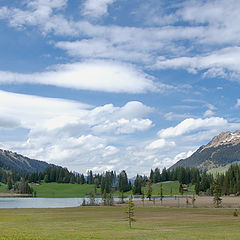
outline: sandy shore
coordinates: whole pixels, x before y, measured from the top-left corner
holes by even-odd
[[[192,200],[192,196],[184,196],[180,198],[176,197],[176,200],[173,196],[173,198],[163,198],[162,202],[158,199],[149,201],[150,200],[144,200],[144,206],[152,206],[173,207],[189,207],[189,208],[193,207]],[[202,208],[205,208],[214,207],[213,201],[213,197],[211,196],[195,196],[194,208],[195,207]],[[224,208],[240,208],[240,197],[233,197],[226,196],[222,197],[222,202],[221,206]],[[133,203],[137,206],[143,206],[143,201],[139,200],[137,200]]]
[[[11,193],[0,193],[0,197],[31,197],[32,195],[27,194],[23,194]]]

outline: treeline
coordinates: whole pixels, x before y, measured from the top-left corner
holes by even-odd
[[[153,170],[151,168],[150,177],[151,182],[155,183],[169,181],[179,181],[181,187],[183,184],[188,185],[190,184],[195,185],[195,190],[196,194],[198,194],[202,193],[211,195],[213,191],[212,188],[214,182],[214,178],[212,174],[210,174],[205,171],[203,171],[203,172],[196,168],[190,168],[178,167],[176,168],[171,170],[164,168],[160,174],[160,169],[156,168],[157,169]],[[181,192],[181,189],[178,190]]]
[[[93,174],[92,170],[88,171],[87,176],[77,173],[68,171],[68,168],[56,167],[51,167],[40,173],[34,173],[30,175],[26,175],[27,182],[39,183],[43,181],[47,183],[53,182],[60,183],[83,184],[95,184],[96,188],[100,188],[102,193],[106,190],[106,193],[110,193],[111,191],[116,190],[123,192],[128,191],[132,189],[132,185],[128,178],[127,173],[123,170],[118,176],[115,171],[107,171],[101,174]]]
[[[233,194],[240,195],[240,165],[236,164],[232,164],[229,168],[225,173],[226,174],[218,174],[216,177],[221,187],[222,195],[228,195]]]
[[[67,168],[57,167],[50,167],[39,173],[35,173],[31,174],[12,172],[0,169],[0,182],[7,184],[9,190],[12,190],[19,193],[27,193],[34,194],[33,190],[29,185],[29,183],[39,183],[44,182],[49,183],[54,182],[58,183],[81,184],[94,184],[96,188],[100,188],[102,194],[105,193],[109,194],[113,191],[126,192],[132,190],[134,194],[142,194],[143,187],[147,184],[158,183],[168,181],[179,181],[181,186],[190,184],[195,185],[195,190],[196,194],[205,194],[212,195],[214,191],[214,184],[217,180],[222,195],[236,194],[240,195],[240,167],[238,164],[234,164],[223,174],[219,174],[214,177],[212,173],[202,172],[196,168],[186,168],[180,167],[170,170],[165,168],[160,172],[160,168],[151,169],[150,173],[150,177],[137,175],[134,181],[129,181],[126,171],[122,171],[117,175],[115,171],[109,171],[99,174],[95,174],[90,170],[86,175],[69,171]]]
[[[160,173],[159,167],[154,170],[151,169],[150,176],[150,180],[153,184],[154,183],[169,181],[179,181],[181,185],[182,184],[195,184],[200,181],[201,177],[201,175],[200,171],[196,168],[189,168],[177,167],[176,169],[168,170],[170,169],[163,168],[162,172]]]

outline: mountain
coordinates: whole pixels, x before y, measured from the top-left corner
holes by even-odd
[[[54,166],[54,165],[46,163],[47,162],[32,159],[23,156],[14,152],[9,151],[0,149],[0,168],[2,168],[6,170],[16,171],[17,172],[26,173],[41,172],[45,170],[48,167]]]
[[[221,167],[226,165],[240,160],[240,132],[239,130],[235,132],[223,132],[217,136],[216,136],[206,145],[201,146],[198,150],[189,157],[185,159],[181,159],[170,168],[171,169],[175,168],[179,166],[186,167],[195,167],[202,170],[208,170],[214,168]]]

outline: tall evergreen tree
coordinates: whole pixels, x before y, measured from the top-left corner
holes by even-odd
[[[135,222],[136,220],[134,217],[134,204],[132,198],[132,196],[130,196],[130,199],[129,197],[127,208],[125,212],[127,213],[127,218],[129,226],[130,229],[132,226],[132,222]]]

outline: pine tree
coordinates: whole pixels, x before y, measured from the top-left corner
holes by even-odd
[[[180,192],[182,196],[183,194],[183,188],[182,183],[180,183],[179,188],[179,194]]]
[[[147,194],[146,195],[150,202],[152,195],[152,190],[151,183],[150,180],[147,184]]]
[[[219,180],[219,174],[215,179],[213,183],[213,197],[214,195],[213,201],[216,207],[219,208],[221,204],[222,198],[221,200],[221,195],[222,191],[221,186]]]
[[[160,186],[160,198],[161,204],[162,206],[163,194],[163,188],[161,183]]]
[[[8,177],[7,184],[8,191],[9,190],[11,190],[13,188],[12,181],[10,177]]]
[[[129,228],[133,227],[132,226],[132,222],[135,222],[136,221],[134,217],[134,204],[132,199],[132,195],[131,195],[128,201],[128,205],[126,210],[128,223],[129,223]]]
[[[102,195],[102,200],[105,207],[107,204],[107,193],[105,188]]]
[[[192,203],[193,209],[195,207],[195,203],[196,199],[194,194],[193,193],[192,199]]]
[[[121,190],[120,195],[121,203],[124,203],[124,198],[125,198],[123,190],[122,192]]]
[[[143,205],[144,208],[144,204],[145,196],[144,191],[142,191],[142,195],[141,196],[143,197],[141,197]]]

